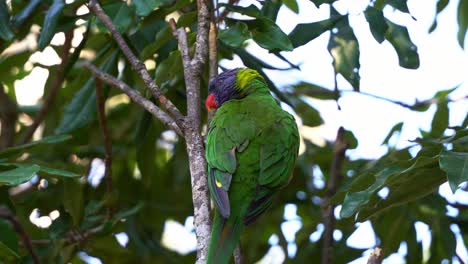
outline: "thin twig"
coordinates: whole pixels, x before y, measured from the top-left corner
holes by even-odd
[[[185,123],[184,122],[185,118],[179,110],[175,107],[171,101],[167,99],[160,89],[153,80],[148,72],[144,63],[137,58],[126,43],[122,36],[113,23],[96,0],[90,0],[88,4],[89,9],[93,12],[106,27],[111,33],[114,39],[117,43],[127,59],[130,63],[134,71],[138,74],[152,94],[168,112],[175,120],[176,124],[180,127],[180,130],[184,130]]]
[[[103,136],[105,149],[105,174],[107,194],[112,196],[112,141],[108,130],[105,113],[105,101],[102,90],[102,84],[101,79],[95,78],[96,90],[96,100],[98,113],[99,125]],[[112,205],[108,205],[107,218],[108,219],[112,218],[113,212]]]
[[[182,61],[184,68],[184,75],[186,87],[188,113],[186,122],[187,126],[185,133],[187,151],[189,158],[189,164],[191,176],[192,194],[192,198],[194,206],[194,223],[197,240],[197,256],[196,263],[201,264],[206,262],[211,225],[209,195],[207,186],[207,182],[205,153],[201,131],[201,110],[200,83],[202,72],[208,56],[208,50],[210,19],[210,12],[206,0],[197,0],[198,19],[197,24],[198,31],[196,38],[194,57],[190,59],[189,49],[187,41],[187,33],[184,28],[177,29],[174,19],[170,20],[170,25],[174,35],[177,40],[182,56]]]
[[[145,98],[136,90],[132,88],[122,81],[102,71],[94,65],[88,62],[84,63],[84,67],[91,71],[94,76],[99,79],[105,83],[118,89],[125,93],[134,102],[140,105],[158,119],[164,124],[175,131],[178,135],[183,136],[183,133],[180,129],[175,122],[175,120],[149,100]]]
[[[65,32],[65,40],[62,49],[61,63],[58,67],[57,71],[54,75],[54,79],[52,85],[48,94],[43,103],[41,108],[34,119],[33,124],[29,126],[24,135],[21,141],[21,144],[24,144],[30,141],[34,134],[34,133],[45,118],[47,114],[52,107],[59,91],[65,79],[65,69],[68,63],[70,57],[69,53],[74,35],[73,30]]]
[[[335,217],[334,216],[334,211],[335,205],[330,203],[329,202],[331,198],[336,192],[342,179],[342,165],[348,145],[344,137],[344,130],[341,126],[338,131],[333,150],[333,157],[330,169],[330,174],[327,186],[327,192],[324,199],[324,206],[322,209],[322,217],[324,225],[322,256],[322,264],[328,264],[333,263],[333,258],[334,254],[333,249],[333,237]]]
[[[383,250],[381,248],[377,247],[376,247],[371,253],[369,258],[367,264],[381,264],[383,259]]]
[[[0,146],[0,150],[14,145],[15,127],[16,121],[18,116],[16,103],[12,100],[9,97],[4,91],[3,86],[0,85],[0,119],[1,123]]]
[[[0,217],[5,219],[9,221],[12,225],[15,231],[20,235],[22,242],[31,256],[34,264],[40,264],[40,260],[34,249],[33,244],[32,246],[31,240],[21,224],[9,209],[3,206],[1,207],[0,208]]]

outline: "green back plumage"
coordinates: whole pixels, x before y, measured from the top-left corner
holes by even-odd
[[[294,118],[282,109],[270,94],[268,88],[256,71],[248,69],[239,71],[237,75],[237,89],[247,95],[243,98],[227,101],[217,111],[210,125],[206,147],[206,156],[208,164],[209,185],[211,196],[217,209],[213,226],[207,263],[226,264],[239,240],[244,226],[252,222],[270,206],[274,194],[289,182],[297,155],[299,146],[299,136]]]

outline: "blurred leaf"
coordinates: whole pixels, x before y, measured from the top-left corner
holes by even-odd
[[[348,145],[348,149],[356,149],[358,145],[358,141],[357,139],[352,132],[348,130],[344,130],[344,137],[345,141]]]
[[[84,213],[84,202],[83,204],[84,199],[83,194],[84,184],[78,180],[70,179],[65,180],[63,185],[64,191],[63,203],[65,210],[69,213],[72,218],[73,226],[78,227],[82,220]]]
[[[308,96],[319,99],[324,100],[334,100],[338,97],[337,96],[336,92],[317,85],[312,83],[300,82],[300,83],[293,85],[293,90],[295,94],[298,94]]]
[[[297,14],[299,13],[299,10],[298,5],[296,0],[282,0],[283,4],[287,6],[290,10]]]
[[[29,17],[35,10],[42,0],[31,0],[26,7],[25,7],[11,19],[11,23],[13,27],[18,28],[22,25],[25,20],[29,18]]]
[[[122,33],[126,31],[132,23],[133,17],[133,12],[125,2],[118,2],[114,3],[103,5],[104,12],[109,16],[119,32]],[[107,28],[100,22],[99,23],[100,28],[102,32],[107,32]]]
[[[31,151],[33,148],[47,145],[60,143],[71,139],[72,137],[69,135],[56,135],[58,136],[53,136],[45,137],[39,140],[29,143],[13,147],[7,148],[1,151],[0,152],[0,157],[11,157],[12,155],[21,153],[25,151]]]
[[[332,29],[338,22],[347,17],[348,16],[344,16],[339,15],[337,16],[333,16],[329,19],[317,22],[309,23],[298,24],[291,32],[288,36],[294,48],[304,45],[316,38],[326,31]]]
[[[142,112],[142,117],[138,125],[135,138],[136,152],[136,160],[138,168],[146,185],[150,186],[152,178],[155,177],[157,171],[156,160],[156,141],[161,131],[158,132],[152,119],[152,115],[146,111]]]
[[[440,154],[439,161],[440,168],[446,172],[447,178],[451,189],[453,193],[457,190],[459,185],[463,182],[468,181],[468,153],[460,153],[448,151],[445,150]]]
[[[248,26],[252,34],[254,41],[260,46],[270,51],[292,51],[293,47],[287,35],[270,19],[261,17],[254,20],[245,22]]]
[[[65,106],[63,118],[59,126],[55,130],[56,134],[70,133],[77,129],[81,128],[87,125],[92,121],[96,119],[96,96],[94,78],[92,76],[86,83],[73,97],[72,101],[66,106]],[[100,67],[102,71],[109,73],[116,70],[117,57],[118,53],[114,51]]]
[[[296,104],[294,108],[295,112],[300,116],[304,125],[313,127],[316,126],[323,124],[323,120],[321,117],[319,112],[314,108],[308,104],[301,100],[297,100]]]
[[[18,238],[16,233],[13,229],[11,225],[7,221],[0,219],[0,243],[1,243],[6,247],[16,254],[18,253]],[[0,258],[8,259],[7,258],[7,256],[1,253],[0,254]],[[0,252],[2,252],[1,248]]]
[[[457,19],[459,27],[458,34],[458,41],[461,47],[464,48],[464,42],[466,34],[468,27],[468,0],[460,0],[459,3],[458,8]]]
[[[446,100],[442,100],[438,102],[436,112],[432,120],[431,129],[431,133],[430,131],[431,136],[435,137],[439,137],[442,136],[449,123],[449,114],[448,103]]]
[[[54,0],[47,13],[45,17],[41,32],[39,37],[38,44],[38,49],[43,50],[47,46],[48,46],[50,42],[55,34],[58,20],[62,13],[63,7],[64,9],[65,4],[63,0]]]
[[[282,5],[282,1],[278,0],[269,0],[271,1],[266,1],[262,2],[261,15],[262,16],[271,20],[272,21],[276,21],[277,19],[278,13]]]
[[[160,86],[163,91],[166,91],[173,87],[177,84],[183,81],[183,69],[180,52],[179,50],[174,50],[176,51],[171,52],[169,56],[156,68],[155,77],[156,83]]]
[[[260,72],[261,68],[276,70],[286,70],[290,68],[279,68],[272,65],[268,64],[267,63],[248,52],[243,48],[232,48],[233,51],[240,57],[243,62],[245,66],[256,70]],[[224,44],[224,42],[219,43],[221,44],[220,46]]]
[[[194,24],[197,20],[198,13],[197,11],[193,11],[191,12],[183,13],[179,18],[177,21],[177,26],[180,27],[189,27]]]
[[[0,166],[14,166],[18,168],[21,168],[33,166],[38,166],[40,167],[40,171],[51,175],[66,177],[80,177],[81,175],[71,172],[65,170],[57,169],[52,168],[36,164],[18,163],[0,163]]]
[[[384,140],[381,145],[384,145],[389,143],[389,141],[394,134],[396,133],[400,133],[402,129],[403,125],[403,122],[400,122],[393,126],[392,128],[385,139]]]
[[[152,57],[158,51],[167,43],[173,38],[172,31],[170,28],[168,23],[164,21],[156,21],[152,26],[153,29],[157,29],[157,33],[155,35],[154,40],[149,43],[150,44],[145,45],[140,55],[140,59],[144,60]],[[141,42],[141,39],[136,40]]]
[[[366,10],[364,12],[365,17],[369,24],[371,32],[373,36],[377,42],[382,43],[385,39],[385,34],[388,28],[388,26],[383,15],[383,11],[379,10],[372,6],[368,6]]]
[[[124,211],[119,212],[115,214],[114,218],[120,220],[120,219],[124,219],[136,214],[144,207],[144,203],[140,201],[136,204],[136,205]]]
[[[409,10],[407,4],[407,0],[386,0],[387,3],[393,7],[405,13],[409,13]]]
[[[355,91],[359,91],[360,81],[359,70],[360,66],[359,59],[359,45],[353,31],[348,22],[348,17],[347,17],[336,23],[337,32],[330,34],[330,38],[328,46],[328,49],[333,58],[333,64],[336,74],[339,73],[352,85]],[[337,11],[332,8],[332,15],[338,15]]]
[[[437,1],[436,10],[436,16],[434,17],[434,21],[432,25],[429,30],[429,33],[431,33],[436,29],[437,25],[437,17],[439,14],[441,12],[446,8],[449,2],[449,0],[439,0]]]
[[[0,38],[1,38],[7,41],[11,40],[14,36],[14,34],[11,29],[10,24],[10,15],[9,15],[5,0],[0,0]]]
[[[132,5],[135,7],[136,14],[139,16],[144,16],[142,17],[149,15],[153,10],[162,5],[165,5],[171,2],[170,0],[136,0],[132,1]]]
[[[399,61],[399,66],[410,69],[417,69],[420,63],[419,60],[419,56],[417,52],[417,48],[412,42],[409,36],[408,31],[405,27],[395,24],[388,20],[386,20],[388,27],[385,36],[388,41],[392,44],[396,51],[398,55]]]
[[[252,37],[250,31],[249,33],[248,28],[246,24],[240,21],[237,21],[234,25],[229,27],[226,29],[221,31],[218,36],[219,40],[223,41],[225,44],[234,47],[241,47],[244,42]]]
[[[40,169],[40,167],[36,165],[31,165],[33,166],[23,167],[17,168],[12,170],[6,171],[0,173],[0,186],[7,184],[5,185],[15,186],[28,181],[33,178]]]
[[[257,17],[259,15],[260,11],[256,6],[252,4],[247,7],[245,7],[234,5],[229,4],[219,3],[218,7],[223,7],[230,11],[230,12],[234,12],[249,16],[253,17]]]
[[[10,248],[6,246],[3,242],[0,241],[0,258],[4,260],[11,261],[13,261],[20,258],[20,256],[14,251]]]

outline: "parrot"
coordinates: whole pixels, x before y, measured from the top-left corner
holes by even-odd
[[[208,186],[211,198],[216,209],[214,215],[210,241],[208,247],[207,264],[223,264],[228,263],[245,227],[252,223],[271,206],[273,199],[280,189],[288,185],[292,177],[292,172],[298,155],[299,145],[299,133],[294,117],[282,109],[270,92],[263,76],[253,69],[247,68],[237,68],[221,73],[210,81],[208,94],[205,105],[208,111],[216,111],[209,125],[206,141],[206,151]]]

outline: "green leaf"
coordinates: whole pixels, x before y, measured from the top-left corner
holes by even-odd
[[[43,50],[47,46],[48,46],[54,35],[55,34],[58,20],[60,17],[65,4],[63,0],[54,0],[45,17],[41,32],[39,37],[38,44],[38,49]]]
[[[320,99],[323,100],[334,100],[340,95],[333,91],[325,88],[312,83],[300,82],[300,83],[293,85],[293,90],[295,94],[298,94]]]
[[[461,47],[464,48],[464,43],[465,37],[468,27],[468,0],[460,0],[459,3],[458,8],[457,19],[459,27],[458,34],[458,41]]]
[[[429,30],[429,33],[431,33],[436,29],[437,25],[437,17],[439,14],[441,12],[446,8],[449,2],[449,0],[438,0],[436,8],[436,17],[435,15],[433,23]]]
[[[140,16],[144,17],[148,15],[155,9],[163,5],[166,5],[172,2],[171,0],[136,0],[132,1],[132,6],[134,6],[137,15]]]
[[[149,186],[157,172],[156,159],[156,142],[161,132],[156,129],[156,126],[152,119],[152,115],[148,112],[144,111],[141,119],[138,126],[135,138],[136,154],[136,160],[138,168],[142,176],[142,179],[145,185]]]
[[[439,161],[440,168],[446,172],[447,178],[450,186],[453,193],[457,190],[459,185],[463,182],[468,181],[468,153],[463,153],[447,151],[444,151],[440,154]]]
[[[13,27],[18,28],[22,25],[25,20],[29,18],[29,17],[35,10],[41,2],[43,0],[31,0],[26,7],[25,7],[18,13],[12,18],[11,23]]]
[[[360,80],[359,71],[360,66],[359,59],[359,45],[352,29],[349,24],[348,17],[341,20],[336,24],[337,32],[331,32],[328,47],[328,49],[333,58],[333,65],[336,73],[340,73],[353,87],[354,91],[359,91]],[[333,12],[333,15],[337,14],[337,11],[332,8]]]
[[[388,144],[389,141],[392,136],[396,133],[400,133],[402,129],[403,125],[403,122],[400,122],[393,126],[391,130],[390,131],[387,136],[382,143],[382,145]]]
[[[97,111],[95,86],[93,76],[86,83],[73,97],[72,101],[66,106],[65,105],[64,114],[61,123],[55,130],[56,134],[70,133],[89,124],[90,122],[95,120]],[[115,70],[118,53],[114,51],[100,67],[102,71],[109,73]]]
[[[109,16],[119,32],[124,33],[130,26],[132,22],[133,18],[133,12],[125,2],[119,2],[115,3],[108,4],[103,6],[105,13]],[[99,26],[101,31],[107,32],[107,28],[99,21]]]
[[[316,126],[323,124],[323,120],[321,117],[319,112],[314,108],[308,104],[301,100],[298,100],[294,108],[295,112],[300,116],[304,125],[313,127]]]
[[[13,261],[19,259],[20,257],[17,253],[10,248],[6,246],[3,242],[0,241],[0,259],[11,261]]]
[[[25,152],[26,151],[31,151],[33,148],[42,146],[47,145],[59,143],[69,140],[72,138],[70,135],[59,135],[55,136],[49,136],[33,142],[17,146],[4,149],[4,150],[0,151],[0,157],[10,157],[13,155]]]
[[[33,178],[40,169],[41,168],[37,165],[33,165],[31,166],[18,168],[0,173],[0,186],[2,185],[6,185],[15,186],[28,181]]]
[[[247,24],[255,42],[262,47],[270,51],[292,51],[293,47],[287,35],[271,20],[267,18],[262,17],[251,21],[246,21],[246,25]]]
[[[417,48],[412,42],[410,38],[406,27],[395,24],[388,20],[386,20],[388,27],[385,36],[388,41],[392,44],[396,51],[398,55],[399,61],[399,66],[410,69],[415,69],[419,67],[419,56],[417,52]]]
[[[316,38],[326,31],[331,29],[341,20],[348,16],[343,16],[334,16],[326,20],[321,21],[317,22],[309,23],[298,24],[291,32],[288,36],[294,48],[304,45]]]
[[[172,31],[170,28],[168,23],[164,21],[157,21],[159,22],[155,22],[152,26],[153,29],[157,29],[154,39],[147,45],[145,45],[141,53],[140,58],[140,59],[144,60],[150,58],[156,53],[167,43],[173,38]],[[141,43],[141,38],[140,41]]]
[[[191,11],[193,12],[188,12],[181,15],[177,21],[177,26],[180,27],[191,27],[197,20],[198,12],[196,11]]]
[[[234,25],[229,27],[226,29],[221,31],[218,37],[220,41],[222,41],[227,45],[234,47],[241,47],[244,42],[252,37],[251,34],[248,29],[247,25],[243,22],[237,21]]]
[[[18,250],[18,238],[16,233],[13,229],[11,225],[11,224],[4,220],[0,219],[0,243],[1,243],[12,251],[16,254],[17,254]],[[7,257],[1,253],[0,254],[0,259],[4,259]],[[2,251],[0,248],[0,252]]]
[[[223,7],[230,11],[230,12],[234,12],[249,16],[253,17],[257,17],[259,15],[260,11],[256,6],[252,4],[247,7],[237,6],[238,5],[233,5],[221,3],[220,2],[219,7]]]
[[[73,226],[79,226],[83,218],[84,210],[84,203],[83,194],[84,184],[78,180],[68,179],[64,181],[64,195],[63,204],[66,211],[71,215],[73,222]]]
[[[387,3],[393,7],[405,13],[409,13],[409,10],[407,4],[407,0],[386,0]]]
[[[358,144],[358,140],[357,139],[352,132],[348,130],[344,130],[344,139],[345,141],[348,145],[348,149],[353,149],[357,148]]]
[[[299,11],[298,5],[296,0],[282,0],[283,4],[287,6],[290,10],[297,14]]]
[[[120,220],[120,219],[124,219],[137,213],[144,207],[144,203],[141,201],[139,201],[136,205],[124,211],[119,212],[115,214],[114,218]]]
[[[368,6],[366,10],[364,12],[366,20],[367,20],[370,27],[371,32],[373,36],[376,40],[377,42],[382,43],[385,39],[385,32],[387,31],[388,27],[388,26],[383,15],[382,11],[377,9],[372,6]]]
[[[180,83],[183,79],[183,71],[180,54],[179,50],[174,50],[176,51],[171,52],[169,56],[156,68],[155,77],[156,83],[160,86],[163,91],[166,91]]]
[[[52,168],[40,165],[35,164],[19,163],[0,163],[0,166],[14,166],[18,168],[21,168],[28,167],[36,165],[36,166],[40,166],[40,171],[44,173],[57,176],[68,177],[80,177],[81,175],[68,171],[59,169]]]
[[[438,137],[442,136],[449,123],[449,114],[448,103],[446,100],[442,100],[438,102],[437,107],[431,126],[431,130],[430,134],[434,137]]]
[[[334,2],[335,1],[337,0],[311,0],[316,6],[317,8],[321,7],[319,6],[325,3],[330,4]]]
[[[10,15],[9,15],[7,6],[5,0],[0,0],[0,38],[1,38],[7,41],[11,40],[14,36],[14,34],[11,29],[9,21],[10,19]]]

